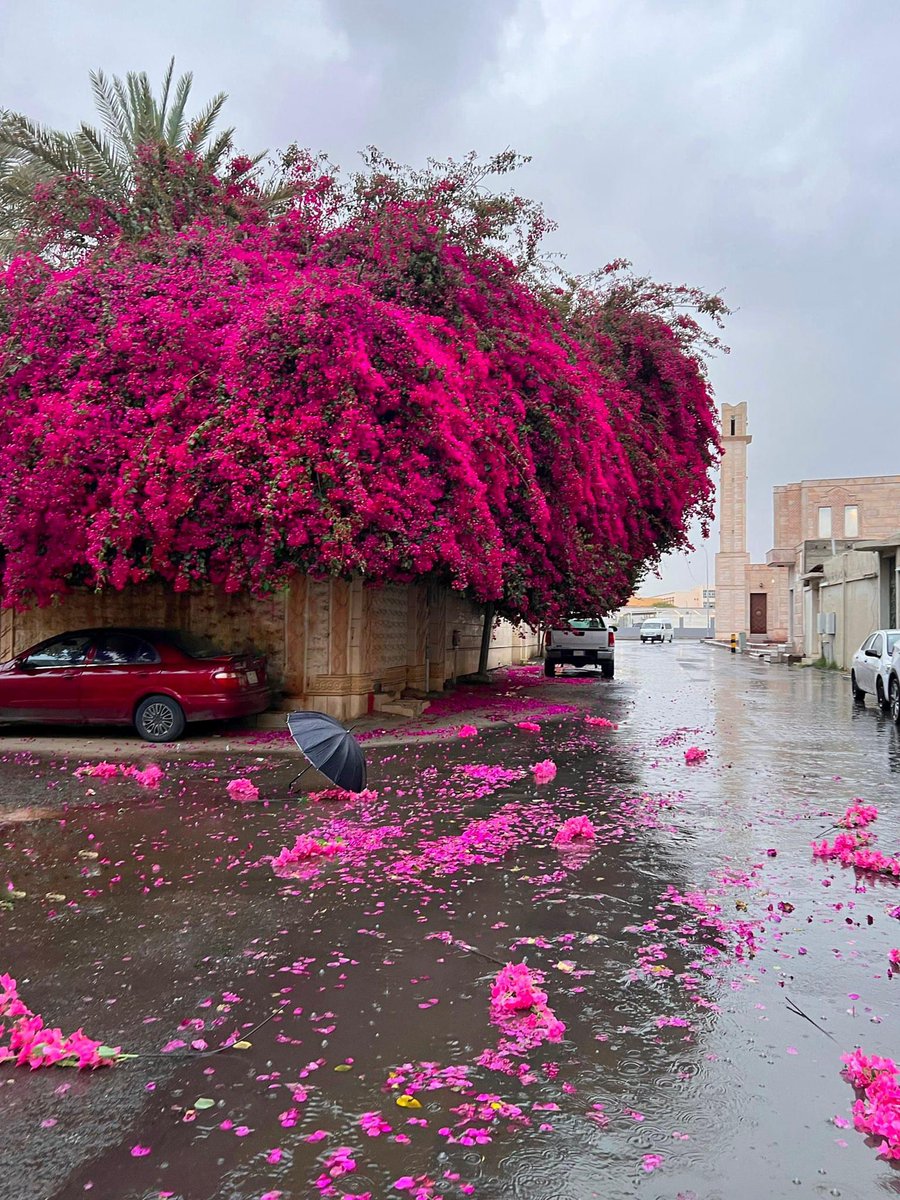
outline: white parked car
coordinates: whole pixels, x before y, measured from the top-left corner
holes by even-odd
[[[900,645],[900,630],[877,630],[868,637],[853,656],[851,667],[851,688],[854,701],[863,704],[867,694],[875,697],[882,709],[887,709],[890,702],[890,688],[891,666],[895,647]]]
[[[657,641],[661,643],[673,641],[674,631],[672,622],[668,619],[648,619],[640,626],[640,637],[642,643]]]

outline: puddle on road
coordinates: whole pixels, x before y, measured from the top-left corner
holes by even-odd
[[[321,1195],[573,1200],[640,1196],[713,1200],[894,1194],[898,1178],[856,1131],[832,1123],[849,1117],[854,1093],[840,1075],[840,1055],[860,1043],[869,1053],[897,1053],[895,983],[888,978],[887,949],[900,942],[900,923],[886,915],[900,894],[811,859],[809,845],[856,794],[878,804],[891,758],[871,754],[892,732],[849,712],[841,692],[794,672],[737,675],[727,656],[692,647],[693,674],[654,660],[652,687],[635,652],[615,687],[589,682],[593,710],[623,724],[619,730],[586,727],[579,714],[535,733],[504,727],[464,741],[368,751],[377,799],[361,803],[236,806],[223,793],[230,772],[210,763],[173,767],[157,793],[124,780],[86,781],[21,766],[18,799],[39,803],[51,781],[63,803],[95,787],[95,804],[67,808],[63,817],[0,828],[4,872],[21,895],[0,912],[3,954],[24,999],[47,1019],[139,1054],[138,1060],[90,1076],[60,1071],[0,1072],[0,1106],[8,1133],[0,1150],[0,1197],[253,1200]],[[490,1016],[490,988],[502,962],[523,961],[544,974],[549,1007],[566,1025],[565,1039],[504,1060]],[[310,830],[343,846],[338,856],[288,879],[274,875],[269,859]],[[492,790],[459,769],[474,762],[524,769],[549,756],[559,765],[555,781],[538,787],[529,778]],[[597,842],[562,853],[551,844],[561,820],[583,812],[597,828]],[[249,776],[263,789],[293,766],[270,758]],[[683,750],[694,743],[711,751],[706,763],[686,768]],[[887,850],[900,825],[884,812],[879,833]],[[237,1034],[250,1048],[209,1054]],[[836,1040],[787,1008],[789,999]]]

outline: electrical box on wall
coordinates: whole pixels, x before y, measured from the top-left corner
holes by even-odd
[[[817,633],[824,635],[836,635],[836,614],[833,612],[821,612],[817,614]]]

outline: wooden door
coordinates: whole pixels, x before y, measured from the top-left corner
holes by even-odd
[[[750,635],[767,634],[767,593],[751,593],[750,600]]]

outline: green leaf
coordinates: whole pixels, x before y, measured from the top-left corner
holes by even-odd
[[[197,1110],[205,1110],[214,1106],[215,1102],[212,1098],[202,1097],[195,1101],[193,1107]]]

